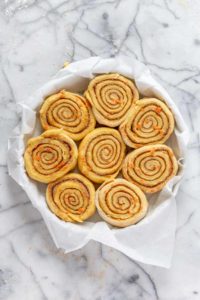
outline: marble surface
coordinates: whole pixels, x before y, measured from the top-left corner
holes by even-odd
[[[70,300],[136,300],[140,299],[181,300],[200,299],[200,150],[200,4],[198,0],[73,0],[0,0],[0,7],[0,299],[29,300],[55,299]],[[172,265],[169,270],[142,264],[132,261],[122,254],[108,247],[92,242],[82,249],[67,255],[56,249],[39,214],[31,205],[26,195],[8,175],[6,164],[7,138],[19,120],[18,110],[16,103],[26,99],[32,92],[44,83],[62,66],[64,61],[73,61],[93,55],[108,57],[124,53],[131,57],[135,57],[147,64],[156,78],[169,92],[179,107],[190,130],[191,136],[187,156],[187,167],[184,179],[177,197],[178,219],[175,248]]]

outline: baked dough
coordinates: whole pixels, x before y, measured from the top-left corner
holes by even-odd
[[[146,215],[148,208],[148,203],[145,194],[141,191],[139,187],[123,179],[115,179],[113,180],[107,181],[97,190],[95,200],[98,211],[101,217],[107,222],[115,226],[120,227],[125,227],[136,223],[142,219]]]
[[[126,119],[120,126],[119,130],[120,130],[122,137],[124,141],[129,147],[136,148],[147,145],[152,144],[163,144],[169,138],[172,133],[174,129],[174,118],[172,113],[165,103],[160,100],[153,98],[145,98],[147,99],[138,100]]]
[[[77,147],[74,141],[68,136],[64,130],[58,129],[50,130],[43,132],[40,136],[29,139],[25,150],[24,157],[25,167],[28,174],[31,178],[40,182],[46,183],[53,182],[67,173],[75,167],[77,161],[78,153]]]
[[[67,222],[82,222],[90,217],[94,214],[95,210],[95,189],[92,183],[88,179],[83,176],[79,174],[72,173],[66,175],[60,179],[54,182],[49,184],[46,191],[46,199],[48,206],[53,213],[58,217],[63,220]]]
[[[178,170],[178,163],[172,149],[165,145],[155,144],[157,145],[150,145],[142,147],[133,151],[127,155],[124,161],[122,169],[122,173],[124,178],[140,187],[144,192],[149,193],[153,193],[161,190],[172,177],[175,176]]]
[[[111,127],[115,127],[121,124],[123,120],[125,120],[126,116],[130,109],[139,98],[139,94],[137,89],[134,84],[131,80],[119,74],[115,73],[107,74],[100,75],[96,77],[90,82],[88,87],[84,94],[86,98],[90,101],[95,116],[97,121],[101,124]]]
[[[120,134],[117,130],[110,128],[97,128],[87,135],[81,142],[79,148],[78,165],[81,172],[92,181],[97,183],[101,183],[108,179],[116,177],[118,173],[121,168],[123,160],[125,156],[125,150],[126,148]]]
[[[95,128],[96,121],[93,114],[90,104],[86,98],[78,94],[73,93],[63,90],[58,93],[53,95],[52,95],[45,100],[40,110],[40,118],[42,127],[46,130],[51,129],[59,128],[63,128],[72,139],[76,141],[81,140],[84,136]]]

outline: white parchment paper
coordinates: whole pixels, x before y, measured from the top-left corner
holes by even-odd
[[[40,212],[57,247],[63,249],[67,253],[83,247],[89,240],[94,240],[114,248],[122,252],[131,258],[144,263],[165,267],[170,267],[173,252],[176,224],[176,204],[175,197],[179,187],[184,167],[184,158],[186,146],[189,138],[187,128],[175,104],[168,94],[152,77],[148,69],[143,65],[137,61],[126,57],[120,57],[107,59],[103,59],[99,57],[94,57],[73,63],[61,70],[46,84],[28,99],[25,104],[21,103],[21,122],[14,131],[8,142],[8,167],[10,176],[24,189],[33,204]],[[75,92],[83,92],[91,78],[98,74],[108,72],[118,72],[128,77],[133,78],[140,92],[144,96],[154,96],[165,101],[173,112],[176,122],[176,127],[174,133],[167,143],[172,147],[179,162],[179,171],[176,177],[173,178],[162,191],[148,197],[150,204],[150,208],[147,216],[137,224],[126,228],[118,229],[107,224],[98,217],[82,224],[70,223],[64,222],[51,213],[46,204],[45,199],[45,193],[46,185],[41,184],[34,181],[29,178],[26,173],[24,167],[23,155],[27,139],[42,132],[37,115],[37,112],[45,98],[49,95],[62,89],[66,89]]]

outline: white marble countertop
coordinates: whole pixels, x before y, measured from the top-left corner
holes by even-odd
[[[29,300],[51,299],[74,300],[136,300],[141,299],[184,300],[200,299],[200,150],[200,4],[198,0],[65,0],[0,0],[0,154],[0,299]],[[191,132],[191,138],[188,150],[188,162],[184,179],[177,197],[178,219],[175,248],[172,266],[169,270],[141,264],[130,260],[124,255],[108,247],[92,242],[82,249],[67,255],[56,249],[40,215],[31,205],[26,195],[8,175],[6,164],[7,138],[19,120],[16,103],[26,99],[31,93],[45,82],[62,66],[64,61],[71,61],[95,55],[108,57],[119,54],[125,54],[139,59],[148,65],[154,75],[168,91],[178,105]]]

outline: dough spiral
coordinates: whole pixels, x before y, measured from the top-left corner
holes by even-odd
[[[142,219],[146,215],[148,207],[148,203],[146,199],[145,194],[135,185],[123,179],[115,179],[106,182],[97,190],[95,200],[98,211],[101,217],[107,222],[115,226],[120,227],[125,227],[136,223]]]
[[[46,183],[53,182],[67,173],[75,167],[77,161],[78,153],[77,147],[74,141],[68,136],[64,130],[58,129],[50,130],[43,132],[40,136],[32,138],[28,141],[26,149],[24,155],[25,167],[28,174],[31,178],[36,180],[40,182]]]
[[[61,219],[68,222],[82,222],[87,219],[94,214],[95,210],[95,190],[93,185],[88,179],[83,176],[79,174],[72,173],[66,175],[60,179],[54,182],[49,184],[46,191],[46,199],[48,206],[53,213]]]
[[[42,126],[45,130],[49,129],[62,128],[66,131],[71,138],[76,141],[81,140],[84,136],[95,128],[96,121],[93,115],[90,103],[81,95],[69,92],[63,90],[56,94],[52,95],[45,100],[40,110],[40,118]]]
[[[135,101],[139,99],[139,94],[137,89],[132,81],[123,76],[116,73],[100,75],[94,78],[89,84],[88,88],[85,93],[85,97],[89,100],[92,106],[93,111],[96,118],[99,123],[111,127],[115,127],[121,124],[121,122],[125,119],[128,112],[130,108],[134,105]]]
[[[129,146],[133,148],[138,148],[150,144],[163,144],[169,137],[172,133],[174,129],[174,119],[172,114],[170,110],[165,103],[160,100],[153,98],[148,98],[137,101],[133,109],[129,114],[127,118],[120,126],[120,131],[123,139],[125,143]]]
[[[116,177],[118,173],[121,168],[123,160],[125,156],[125,150],[126,148],[120,134],[117,130],[110,128],[97,128],[87,135],[82,141],[79,147],[78,165],[81,172],[87,177],[93,181],[97,183],[101,183],[106,180],[112,178]]]
[[[178,163],[172,149],[165,145],[156,144],[158,145],[153,145],[145,146],[135,150],[128,154],[124,161],[122,169],[122,173],[124,178],[140,187],[144,192],[149,193],[153,193],[161,190],[170,179],[175,176],[178,170]]]

